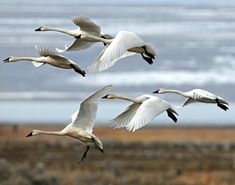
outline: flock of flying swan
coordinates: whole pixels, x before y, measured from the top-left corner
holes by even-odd
[[[122,58],[136,54],[140,54],[143,59],[149,64],[152,64],[156,56],[155,48],[150,44],[143,41],[139,36],[134,33],[126,31],[119,31],[115,37],[110,36],[112,35],[102,33],[100,27],[88,18],[84,16],[73,16],[72,20],[74,24],[80,27],[80,29],[72,30],[68,30],[59,28],[39,27],[34,31],[54,31],[63,33],[74,37],[75,41],[69,46],[65,46],[65,49],[56,49],[56,51],[46,47],[36,46],[35,47],[41,57],[20,57],[10,56],[2,62],[32,61],[32,62],[35,67],[39,67],[45,64],[64,69],[72,69],[84,77],[86,73],[77,63],[61,55],[61,53],[71,51],[80,51],[88,48],[97,42],[101,42],[104,44],[104,48],[92,64],[86,69],[90,72],[100,72],[106,70],[111,67]],[[102,142],[92,133],[96,116],[98,106],[100,99],[118,99],[132,102],[124,111],[111,121],[112,128],[125,128],[128,130],[133,132],[149,123],[157,116],[166,111],[168,117],[177,123],[177,108],[172,105],[158,96],[150,95],[144,95],[134,98],[119,95],[110,92],[112,85],[108,85],[93,93],[81,102],[79,111],[76,111],[71,117],[73,121],[60,131],[52,131],[32,130],[26,137],[33,136],[42,134],[47,135],[69,136],[73,138],[77,139],[86,144],[86,149],[81,158],[80,162],[84,160],[90,147],[89,145],[93,144],[99,151],[104,152]],[[153,92],[157,94],[170,93],[175,93],[187,98],[187,101],[182,106],[197,102],[208,103],[213,103],[223,110],[228,110],[228,104],[223,98],[204,90],[200,89],[196,89],[186,92],[168,89],[159,89]]]

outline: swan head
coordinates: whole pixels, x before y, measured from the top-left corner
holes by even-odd
[[[109,93],[111,94],[108,94],[102,97],[104,99],[113,99],[117,98],[117,95],[113,94]]]
[[[37,130],[33,130],[27,135],[25,136],[28,137],[34,136],[39,134],[39,131]]]
[[[3,60],[4,63],[13,62],[14,61],[14,57],[13,56],[9,56],[9,57]]]
[[[158,94],[161,94],[165,92],[165,91],[166,90],[161,88],[157,90],[152,93]]]
[[[42,26],[36,29],[34,30],[37,31],[47,31],[47,28]]]

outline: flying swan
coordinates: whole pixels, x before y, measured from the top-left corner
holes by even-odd
[[[6,63],[9,62],[26,61],[32,61],[32,62],[35,67],[39,67],[45,64],[47,64],[51,65],[55,67],[66,69],[72,69],[76,72],[80,74],[84,77],[86,73],[85,72],[85,71],[80,68],[76,63],[71,60],[64,57],[65,56],[60,55],[56,52],[46,47],[40,47],[35,45],[35,49],[36,49],[40,56],[41,57],[19,57],[11,56],[7,58],[2,62]]]
[[[217,104],[217,106],[226,111],[229,109],[226,105],[229,105],[223,98],[216,95],[207,91],[200,89],[194,89],[190,91],[186,92],[180,91],[179,90],[163,89],[162,88],[152,93],[164,94],[162,93],[173,93],[178,94],[187,98],[188,98],[186,102],[182,105],[185,106],[189,104],[198,102],[207,103],[213,103]]]
[[[99,101],[104,95],[108,93],[111,87],[111,85],[109,85],[102,88],[89,96],[84,100],[80,103],[80,110],[76,112],[71,116],[72,120],[72,122],[63,129],[60,131],[51,131],[33,130],[25,137],[40,135],[44,134],[45,135],[71,136],[69,137],[71,137],[79,140],[87,145],[86,149],[82,156],[79,162],[84,161],[84,160],[90,147],[89,148],[89,143],[92,143],[99,151],[104,152],[103,149],[102,143],[92,132],[94,125],[95,120]]]
[[[96,60],[88,67],[88,71],[93,72],[100,72],[105,70],[109,68],[114,65],[117,61],[125,57],[133,55],[137,53],[141,54],[142,58],[148,63],[151,64],[153,63],[153,59],[155,59],[156,54],[155,50],[150,44],[146,44],[139,36],[134,33],[125,31],[119,31],[114,39],[105,39],[101,38],[100,40],[104,42],[106,46],[101,52],[98,56]]]
[[[111,121],[112,126],[115,128],[125,128],[130,131],[134,131],[133,132],[149,123],[152,119],[164,112],[166,111],[168,116],[175,122],[177,122],[177,119],[174,114],[178,115],[174,108],[167,102],[159,97],[154,96],[150,95],[143,95],[133,99],[128,97],[116,95],[117,94],[108,94],[102,98],[111,99],[120,99],[129,101],[133,103],[126,108],[127,109]]]
[[[83,16],[75,16],[71,17],[72,22],[77,26],[81,28],[79,30],[79,28],[75,30],[68,30],[60,28],[53,28],[42,26],[34,30],[37,31],[54,31],[59,32],[75,37],[75,41],[69,46],[65,46],[65,49],[55,49],[59,52],[72,51],[77,51],[86,49],[93,45],[96,42],[101,42],[103,41],[99,38],[110,39],[113,37],[109,35],[101,33],[101,28],[87,17]]]

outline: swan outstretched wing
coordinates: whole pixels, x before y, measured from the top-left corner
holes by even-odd
[[[102,71],[107,69],[116,63],[119,59],[135,54],[136,53],[130,52],[128,52],[128,49],[139,47],[141,47],[145,45],[144,41],[141,39],[135,34],[131,32],[121,31],[120,30],[109,46],[108,44],[92,65],[88,67],[88,70],[93,72],[97,72]]]
[[[80,30],[93,33],[100,34],[101,30],[101,28],[87,17],[83,16],[74,16],[70,19],[72,19],[73,23],[80,27]]]
[[[106,46],[98,56],[96,60],[89,66],[88,66],[87,70],[90,72],[100,72],[105,70],[109,68],[114,65],[117,61],[123,58],[136,54],[137,53],[130,52],[126,52],[120,56],[114,59],[109,61],[110,62],[104,62],[99,59],[101,58],[103,53],[104,53],[108,46]]]
[[[40,56],[56,56],[59,54],[57,52],[49,48],[44,46],[34,45],[35,49],[36,49]]]
[[[107,95],[112,85],[108,85],[100,89],[94,93],[89,96],[84,100],[80,103],[80,107],[79,112],[74,113],[72,116],[72,125],[79,128],[83,129],[88,132],[91,133],[92,133],[93,128],[96,116],[98,105],[98,104],[100,100],[103,96]]]
[[[130,122],[126,127],[129,131],[133,131],[133,132],[138,129],[149,123],[152,119],[165,111],[171,107],[167,102],[157,97],[153,97],[146,100],[145,100],[137,110],[135,115]]]
[[[126,108],[127,109],[111,121],[111,126],[115,128],[123,128],[127,126],[128,124],[132,119],[135,115],[137,111],[141,104],[133,103],[131,105]]]
[[[191,91],[190,91],[195,100],[203,100],[203,102],[212,103],[210,102],[215,102],[215,101],[217,98],[220,102],[228,105],[228,101],[227,103],[223,98],[212,93],[205,90],[199,89],[195,89]]]
[[[218,97],[216,95],[205,90],[199,89],[193,89],[191,92],[196,100],[198,98],[204,98],[215,99]]]
[[[65,57],[61,55],[60,55],[55,51],[47,47],[43,46],[38,46],[36,45],[34,46],[35,48],[38,52],[40,56],[48,57],[48,56],[56,60],[64,60],[68,61],[69,60]]]
[[[56,48],[56,50],[58,53],[62,53],[68,51],[78,51],[83,50],[88,48],[94,44],[96,43],[94,42],[89,42],[81,39],[77,39],[69,46],[65,46],[65,49],[60,49]]]

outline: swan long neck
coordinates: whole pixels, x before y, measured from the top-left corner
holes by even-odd
[[[39,62],[38,57],[13,57],[11,60],[11,62],[22,61],[20,60],[29,61],[35,61]]]
[[[65,29],[59,28],[53,28],[47,27],[47,29],[46,27],[44,31],[54,31],[63,33],[73,36],[77,36],[75,35],[70,31]]]
[[[100,37],[102,36],[88,35],[83,35],[81,38],[88,41],[93,42],[98,42],[96,41],[102,42],[106,44],[111,44],[111,43],[113,39],[107,39]]]
[[[66,132],[62,130],[63,131],[49,131],[37,130],[37,131],[35,135],[56,135],[61,136],[66,135]]]
[[[185,97],[188,97],[186,93],[186,92],[181,91],[177,90],[169,89],[162,89],[160,93],[159,94],[169,93],[173,93],[181,95]]]
[[[118,95],[112,95],[114,96],[110,99],[120,99],[129,101],[135,103],[140,103],[134,99],[124,96]]]

